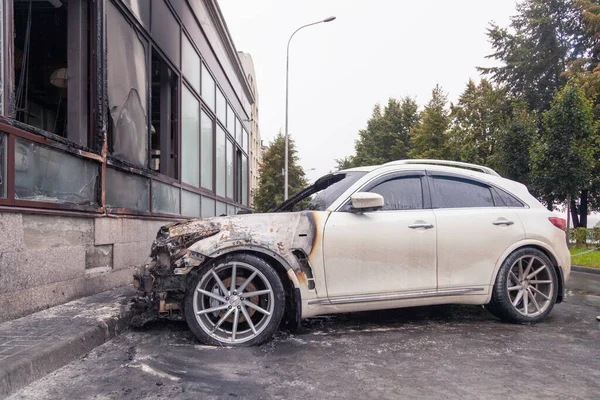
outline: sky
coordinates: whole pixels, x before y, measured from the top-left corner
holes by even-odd
[[[294,37],[290,46],[289,103],[289,133],[295,140],[301,164],[310,182],[335,169],[335,159],[352,154],[359,130],[364,128],[376,103],[385,104],[390,97],[412,96],[421,107],[429,100],[432,88],[439,83],[452,101],[456,101],[469,79],[481,79],[476,67],[497,65],[484,57],[493,52],[485,33],[491,21],[505,28],[516,13],[514,0],[274,0],[218,0],[237,50],[251,53],[255,66],[259,97],[259,124],[262,138],[267,145],[285,125],[285,87],[286,45],[291,34],[300,26],[334,16],[336,20],[301,29]]]

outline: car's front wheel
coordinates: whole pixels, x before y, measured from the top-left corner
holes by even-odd
[[[519,323],[533,323],[543,321],[553,308],[557,298],[558,289],[556,272],[550,259],[540,250],[532,248],[524,248],[513,253],[506,259],[499,270],[493,290],[491,301],[486,307],[491,313],[503,320]]]
[[[216,261],[202,268],[191,281],[185,299],[185,314],[188,325],[196,337],[205,344],[216,345],[250,346],[260,344],[269,339],[279,326],[284,312],[285,294],[281,281],[273,268],[262,259],[250,254],[235,254]]]

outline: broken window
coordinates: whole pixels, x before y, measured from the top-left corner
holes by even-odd
[[[213,217],[216,215],[215,212],[215,201],[214,199],[203,196],[202,195],[201,206],[201,216],[204,217]]]
[[[180,214],[180,201],[179,188],[154,180],[152,182],[152,211],[157,213]]]
[[[150,182],[147,178],[137,175],[122,172],[111,168],[106,168],[106,181],[105,196],[106,206],[112,208],[122,208],[140,211],[149,211],[149,194]]]
[[[186,190],[182,190],[181,197],[181,215],[188,217],[196,217],[200,216],[200,208],[201,196],[195,193]]]
[[[0,197],[6,197],[7,193],[6,184],[6,158],[7,160],[6,153],[6,135],[0,132]]]
[[[205,102],[211,110],[215,111],[215,82],[207,68],[204,63],[202,65],[202,97]]]
[[[201,113],[201,163],[202,161],[201,170],[201,186],[207,189],[213,191],[213,121],[203,110]]]
[[[15,151],[15,199],[57,203],[68,203],[80,205],[97,205],[99,168],[98,163],[80,158],[21,138],[16,138]]]
[[[108,97],[109,105],[109,150],[114,157],[144,168],[148,166],[147,88],[146,57],[146,47],[134,29],[110,0],[106,3],[107,17],[107,41],[108,45],[107,64]]]
[[[195,187],[199,187],[200,162],[199,158],[200,152],[200,105],[198,101],[186,87],[184,86],[182,96],[182,181]]]
[[[226,143],[227,141],[225,132],[217,125],[216,134],[216,160],[215,165],[216,171],[216,193],[218,196],[225,197],[226,185]]]
[[[89,69],[87,48],[89,40],[88,20],[88,1],[75,1],[57,0],[47,1],[13,0],[14,20],[14,42],[14,117],[19,121],[31,126],[66,137],[79,144],[87,146]]]
[[[177,91],[178,81],[177,76],[157,52],[153,49],[152,53],[151,90],[151,110],[152,114],[151,137],[151,159],[150,168],[153,170],[174,178],[178,178],[177,169],[177,143],[176,138],[178,114],[177,111]]]

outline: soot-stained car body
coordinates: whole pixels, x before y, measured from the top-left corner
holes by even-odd
[[[160,229],[152,246],[150,262],[137,268],[133,279],[139,295],[135,298],[133,324],[138,325],[157,319],[185,320],[197,338],[206,344],[255,345],[269,339],[282,322],[294,327],[304,318],[321,314],[452,303],[485,305],[496,317],[513,322],[539,322],[545,318],[555,303],[561,301],[570,269],[570,260],[565,242],[564,220],[549,212],[518,183],[504,179],[485,167],[434,160],[405,160],[374,167],[358,168],[327,175],[268,213],[202,218],[165,225]]]

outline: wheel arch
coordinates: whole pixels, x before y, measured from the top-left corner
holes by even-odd
[[[505,251],[498,261],[494,269],[494,272],[490,284],[491,288],[494,285],[500,268],[506,259],[515,252],[527,248],[531,248],[539,250],[549,258],[555,270],[558,279],[558,293],[556,303],[561,303],[564,298],[565,289],[564,274],[561,267],[558,264],[558,257],[551,248],[551,247],[544,243],[539,241],[524,241],[515,244]],[[492,291],[490,291],[488,302],[491,300]]]
[[[285,259],[279,255],[267,249],[251,246],[246,247],[238,247],[222,250],[210,256],[213,261],[217,261],[231,255],[237,255],[250,254],[262,259],[273,267],[283,285],[286,297],[284,318],[281,324],[292,329],[296,329],[299,327],[302,313],[302,297],[299,282],[293,269]]]

